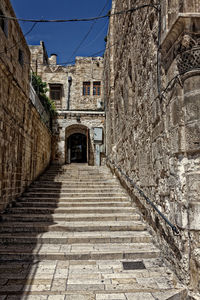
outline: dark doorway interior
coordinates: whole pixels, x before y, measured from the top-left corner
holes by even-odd
[[[76,134],[72,134],[68,139],[68,148],[70,152],[70,162],[73,163],[73,162],[80,163],[86,163],[87,161],[87,139],[85,135],[80,133],[74,133]]]

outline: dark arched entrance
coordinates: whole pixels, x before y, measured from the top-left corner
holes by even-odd
[[[87,161],[87,138],[85,134],[79,133],[74,133],[68,137],[67,143],[67,147],[69,152],[70,163],[74,163],[72,162],[79,163],[86,163]]]

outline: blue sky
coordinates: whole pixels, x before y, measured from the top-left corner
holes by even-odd
[[[58,63],[69,62],[73,61],[76,56],[89,56],[105,48],[105,44],[104,39],[107,34],[108,24],[108,18],[96,21],[89,35],[76,54],[72,55],[75,50],[78,46],[80,42],[87,33],[93,23],[94,22],[63,23],[51,23],[44,24],[40,23],[36,25],[31,33],[26,36],[27,43],[31,45],[38,45],[42,39],[45,43],[48,54],[55,53],[58,55]],[[18,18],[37,19],[64,19],[92,17],[99,15],[104,6],[106,6],[103,12],[103,15],[109,11],[111,6],[111,0],[52,0],[10,0]],[[19,22],[24,34],[31,28],[32,23]],[[98,55],[100,56],[104,53]]]

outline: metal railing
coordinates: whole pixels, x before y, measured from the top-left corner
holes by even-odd
[[[42,120],[48,128],[49,126],[50,128],[50,116],[46,111],[38,96],[37,95],[37,94],[34,89],[31,83],[30,84],[30,90],[29,97],[32,103],[40,115],[40,116]]]
[[[119,167],[106,156],[106,160],[110,162],[127,180],[139,193],[142,197],[146,200],[147,204],[151,205],[154,209],[162,218],[171,228],[176,235],[179,235],[180,233],[177,227],[171,223],[168,219],[156,206],[144,193],[135,183],[127,174],[122,171],[120,167]]]

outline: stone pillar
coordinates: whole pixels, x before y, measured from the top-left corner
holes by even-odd
[[[188,160],[186,167],[186,180],[188,193],[189,209],[189,214],[188,225],[190,230],[200,230],[200,71],[192,71],[184,75],[184,97],[185,119],[185,150],[187,154]]]
[[[187,196],[187,226],[188,232],[190,253],[189,258],[190,282],[190,288],[196,291],[200,289],[200,247],[199,243],[200,221],[200,69],[199,71],[200,63],[200,49],[198,44],[198,40],[188,35],[184,35],[181,46],[182,50],[177,58],[178,62],[177,66],[182,78],[184,95],[184,107],[185,139],[185,154],[186,162],[184,166],[185,177]]]

